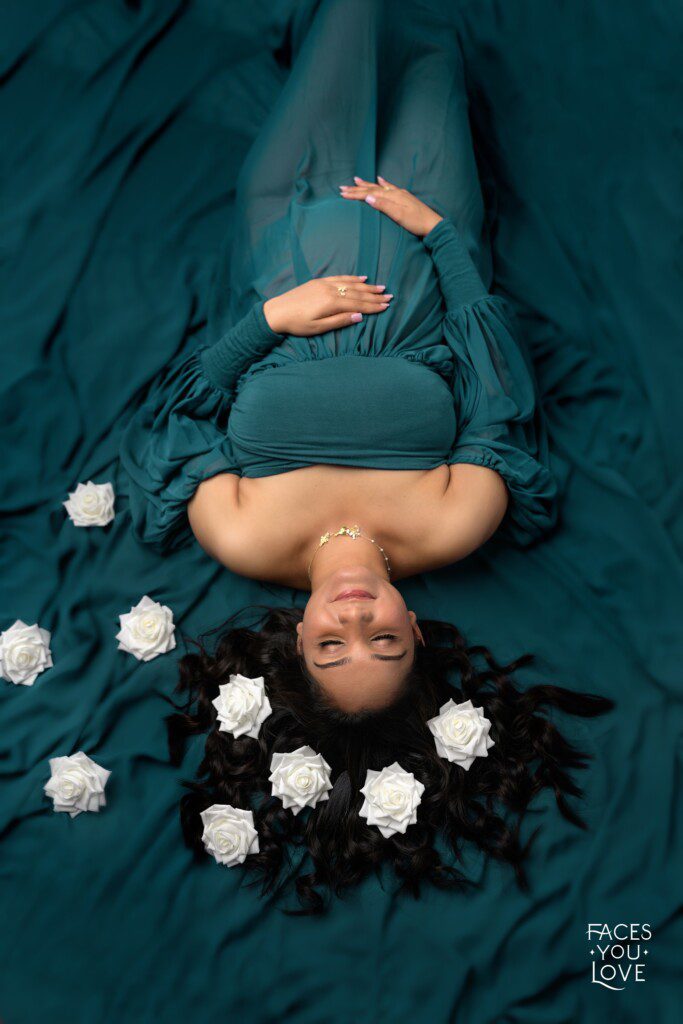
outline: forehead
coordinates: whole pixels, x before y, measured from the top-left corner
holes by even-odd
[[[369,708],[381,708],[393,702],[403,690],[403,685],[411,666],[411,658],[407,654],[404,660],[393,662],[383,662],[355,659],[348,663],[323,669],[318,668],[307,660],[307,670],[328,698],[344,710],[353,711]]]

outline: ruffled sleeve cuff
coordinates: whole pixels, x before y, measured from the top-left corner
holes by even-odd
[[[550,467],[521,449],[502,443],[472,439],[455,447],[449,459],[450,464],[465,463],[487,467],[498,473],[508,486],[509,504],[504,518],[498,531],[499,535],[521,546],[526,546],[546,534],[555,526],[558,516],[558,481]]]
[[[155,386],[147,401],[134,416],[125,429],[120,448],[120,460],[129,478],[129,505],[134,533],[137,538],[161,551],[173,550],[185,544],[192,536],[187,515],[187,504],[202,481],[224,472],[240,473],[227,434],[230,403],[228,396],[208,380],[203,367],[203,357],[207,350],[199,349],[167,372]]]
[[[501,531],[522,546],[548,532],[556,522],[559,502],[559,487],[555,470],[557,461],[550,456],[544,417],[539,403],[531,366],[514,335],[507,303],[501,297],[488,295],[484,299],[462,308],[457,315],[447,315],[444,322],[445,339],[454,357],[454,400],[458,425],[455,443],[448,463],[469,463],[485,466],[498,472],[508,487],[510,501]]]
[[[252,364],[270,351],[284,337],[270,329],[263,309],[264,303],[260,301],[214,345],[202,347],[170,368],[154,387],[143,407],[135,415],[124,432],[119,457],[130,479],[129,499],[134,531],[139,539],[162,551],[180,547],[191,535],[187,513],[187,504],[202,481],[224,472],[240,473],[228,435],[230,408],[239,378]]]

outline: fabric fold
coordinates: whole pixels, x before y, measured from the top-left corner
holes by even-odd
[[[510,502],[501,529],[502,534],[524,546],[551,529],[557,520],[559,488],[552,469],[546,428],[531,367],[513,330],[513,313],[505,299],[488,293],[458,231],[449,219],[443,218],[423,239],[434,260],[447,310],[443,325],[444,339],[454,358],[453,394],[457,420],[456,440],[448,459],[448,464],[467,463],[485,466],[499,473],[508,487]]]
[[[130,478],[129,499],[134,533],[138,539],[160,550],[172,550],[182,546],[191,536],[186,506],[201,482],[219,474],[240,472],[227,431],[230,411],[239,377],[256,360],[263,356],[283,337],[271,330],[264,313],[263,302],[259,302],[213,346],[202,345],[194,353],[179,360],[160,379],[152,393],[127,426],[121,442],[120,459]]]
[[[129,503],[134,532],[138,539],[160,550],[172,550],[182,546],[191,536],[187,512],[187,504],[202,481],[224,472],[239,472],[227,433],[231,396],[210,382],[205,374],[202,357],[208,350],[202,347],[172,367],[159,381],[151,395],[129,423],[124,433],[120,449],[120,460],[129,477]]]
[[[545,424],[538,401],[533,379],[511,327],[511,316],[505,300],[497,296],[490,296],[464,308],[457,315],[448,314],[444,326],[445,338],[455,358],[454,399],[459,420],[456,441],[448,460],[449,464],[468,463],[486,466],[500,473],[508,487],[510,502],[500,533],[523,545],[541,536],[554,526],[558,513],[559,487],[552,468]]]

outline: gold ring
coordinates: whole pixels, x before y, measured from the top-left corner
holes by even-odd
[[[382,186],[382,189],[388,191],[388,190],[392,190],[392,187],[390,186]]]
[[[338,290],[339,295],[343,297],[346,295],[347,290],[345,286],[339,286],[337,290]]]

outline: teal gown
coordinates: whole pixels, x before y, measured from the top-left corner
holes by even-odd
[[[29,688],[0,680],[0,1012],[4,1024],[633,1024],[679,1024],[682,998],[683,728],[683,358],[683,195],[683,103],[677,101],[683,4],[386,0],[378,28],[365,25],[376,4],[366,0],[340,25],[329,1],[146,0],[142,3],[3,3],[4,216],[2,237],[0,630],[20,618],[50,631],[54,665]],[[177,803],[204,755],[205,736],[194,737],[181,767],[170,765],[164,720],[191,637],[212,649],[228,618],[248,606],[304,607],[306,593],[242,578],[219,566],[193,542],[169,555],[137,541],[131,529],[128,476],[118,461],[122,430],[144,401],[129,464],[137,529],[157,536],[180,542],[193,464],[222,443],[236,407],[211,385],[202,390],[188,358],[198,344],[212,346],[266,296],[317,273],[358,270],[397,293],[391,312],[335,336],[290,342],[302,351],[380,341],[411,345],[395,328],[407,323],[418,272],[434,277],[424,245],[363,204],[341,202],[336,185],[378,171],[449,214],[488,289],[506,294],[520,317],[519,344],[532,350],[557,478],[562,472],[561,524],[530,549],[493,539],[461,564],[399,581],[400,592],[418,617],[455,623],[471,645],[485,645],[504,663],[529,650],[536,659],[516,674],[521,688],[550,682],[615,699],[616,711],[593,721],[554,716],[565,737],[593,756],[588,770],[571,773],[587,796],[575,805],[589,826],[580,831],[559,815],[550,790],[534,797],[519,840],[532,839],[528,893],[517,890],[510,870],[464,844],[462,869],[477,885],[459,894],[426,888],[418,901],[397,893],[393,873],[369,879],[318,921],[283,915],[296,898],[261,898],[238,870],[195,859],[182,841]],[[615,993],[594,983],[588,922],[651,924],[644,980]],[[112,773],[100,814],[56,815],[44,792],[50,759],[80,750]],[[120,616],[147,594],[173,611],[178,647],[146,663],[116,649]],[[61,505],[78,480],[114,485],[116,519],[105,528],[75,528]],[[491,236],[489,248],[464,104],[468,103]],[[505,308],[484,296],[457,321],[476,327],[472,314]],[[173,402],[173,377],[187,389],[188,417]],[[447,347],[452,320],[442,312],[434,344]],[[411,39],[410,60],[400,40],[398,18]],[[254,139],[246,173],[236,176]]]
[[[408,75],[392,118],[394,132],[379,154],[361,98],[372,95],[378,47],[389,48],[394,61],[411,46],[410,34],[385,24],[375,37],[359,35],[356,14],[371,28],[377,5],[363,5],[349,21],[349,5],[331,4],[320,15],[320,31],[338,46],[373,46],[366,62],[360,56],[352,91],[342,79],[343,61],[330,61],[328,46],[302,47],[296,70],[241,169],[236,198],[237,214],[229,289],[221,283],[208,340],[167,370],[124,433],[120,458],[130,477],[130,506],[136,536],[162,550],[179,546],[190,537],[186,506],[200,482],[223,472],[258,478],[320,463],[396,470],[429,469],[445,464],[470,463],[497,470],[507,484],[511,500],[501,531],[523,545],[547,531],[557,519],[558,490],[529,359],[515,333],[506,299],[489,293],[490,259],[485,246],[482,205],[469,137],[461,69],[440,59]],[[263,301],[316,277],[363,273],[395,295],[388,310],[348,327],[307,338],[275,334],[264,317]],[[340,198],[338,184],[351,182],[353,173],[373,181],[378,173],[415,193],[444,217],[422,240],[367,204]]]

